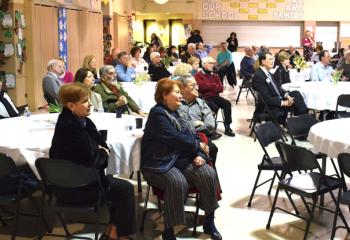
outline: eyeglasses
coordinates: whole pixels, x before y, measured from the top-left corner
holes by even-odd
[[[192,84],[187,85],[190,87],[191,87],[192,90],[197,89],[198,89],[198,84],[196,83]]]

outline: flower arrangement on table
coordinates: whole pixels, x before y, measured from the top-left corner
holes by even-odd
[[[172,61],[171,57],[167,56],[163,58],[162,57],[161,61],[166,68],[168,68],[172,62]]]
[[[62,110],[62,106],[59,104],[58,103],[54,104],[50,103],[48,106],[48,109],[49,113],[60,113]]]
[[[337,69],[332,73],[332,77],[334,84],[338,84],[336,83],[340,80],[343,73],[343,69]]]
[[[297,56],[294,59],[294,63],[297,70],[299,71],[304,69],[307,68],[307,63],[304,58],[305,57]]]
[[[135,79],[134,78],[134,83],[138,86],[142,86],[143,84],[144,83],[150,81],[150,75],[147,73],[137,73]]]

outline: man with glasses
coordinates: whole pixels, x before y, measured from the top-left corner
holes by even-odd
[[[224,117],[225,135],[232,137],[236,136],[235,135],[230,126],[232,122],[231,109],[231,102],[221,96],[218,94],[223,92],[223,86],[217,74],[213,72],[213,69],[215,64],[215,60],[211,57],[207,57],[202,60],[203,65],[203,69],[197,72],[194,76],[199,88],[199,92],[206,101],[208,105],[214,113],[218,113],[219,109],[223,109]]]
[[[276,83],[272,76],[268,71],[273,68],[273,63],[274,59],[270,52],[264,52],[259,55],[259,69],[256,71],[252,81],[254,90],[258,92],[263,100],[264,100],[279,123],[284,124],[289,111],[293,111],[295,115],[300,115],[308,113],[308,109],[305,104],[302,96],[299,91],[286,92]],[[260,104],[256,108],[256,113],[264,112],[264,106]]]

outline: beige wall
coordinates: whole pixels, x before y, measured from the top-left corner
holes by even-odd
[[[304,20],[315,21],[343,21],[349,19],[349,17],[350,1],[346,0],[304,0]]]

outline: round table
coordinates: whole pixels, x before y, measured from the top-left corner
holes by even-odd
[[[0,152],[4,153],[12,157],[17,165],[21,165],[28,164],[38,178],[39,176],[35,166],[35,160],[40,157],[48,157],[50,149],[58,114],[37,114],[30,117],[20,117],[4,119],[0,120],[0,128],[2,129],[0,141]],[[112,174],[129,174],[140,169],[140,160],[141,138],[143,134],[142,129],[135,129],[136,122],[135,119],[137,117],[130,115],[123,115],[122,118],[116,118],[114,113],[92,113],[89,117],[95,124],[98,130],[108,130],[108,135],[107,142],[111,149],[108,164],[107,173]],[[134,130],[128,130],[130,125]],[[146,120],[145,118],[142,123],[145,124]]]
[[[322,110],[330,110],[335,111],[338,96],[342,94],[350,94],[350,82],[339,82],[336,84],[328,82],[299,82],[297,83],[287,83],[282,85],[282,88],[287,91],[292,91],[296,90],[300,92],[304,99],[305,103],[309,109]],[[339,110],[344,111],[344,108],[340,108]]]
[[[325,121],[318,123],[311,127],[308,137],[309,142],[313,144],[313,147],[316,152],[320,152],[328,155],[328,157],[335,158],[341,153],[345,152],[350,153],[350,139],[349,135],[350,123],[350,118],[344,118],[342,119],[337,119]]]
[[[291,82],[291,83],[295,83],[304,82],[308,80],[310,80],[311,76],[310,77],[311,72],[311,68],[306,68],[298,72],[297,69],[291,69],[289,70],[289,74]]]
[[[124,89],[128,94],[137,104],[143,112],[149,112],[152,107],[156,104],[154,97],[155,89],[157,82],[146,82],[141,85],[137,85],[132,82],[123,82],[122,85]]]

